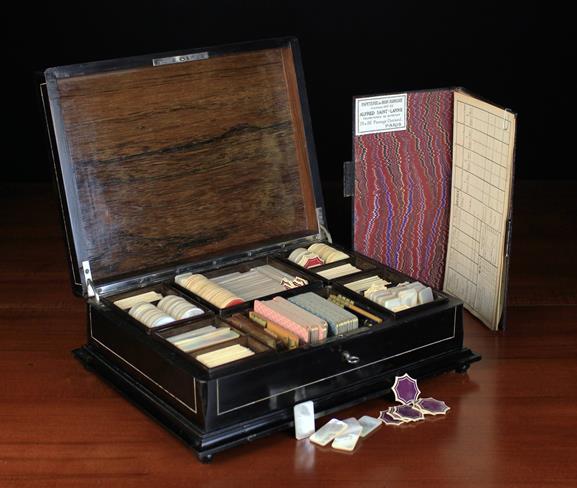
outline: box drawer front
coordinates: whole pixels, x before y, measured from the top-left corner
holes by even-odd
[[[462,346],[462,323],[460,307],[453,307],[433,315],[387,327],[331,344],[313,349],[304,354],[289,358],[251,370],[217,379],[215,383],[216,392],[214,408],[209,409],[220,423],[228,416],[237,420],[245,414],[254,415],[256,410],[269,411],[289,406],[339,388],[343,388],[397,365],[410,355],[412,360],[420,354],[426,356]],[[352,356],[358,358],[358,362],[352,364],[345,359],[348,352],[350,362]]]

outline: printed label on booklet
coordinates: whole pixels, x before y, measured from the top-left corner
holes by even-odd
[[[361,135],[405,130],[407,117],[407,94],[392,95],[360,98],[355,100],[355,133],[357,136]]]

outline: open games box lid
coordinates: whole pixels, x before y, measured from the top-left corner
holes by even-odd
[[[516,115],[510,111],[487,102],[458,88],[452,88],[356,97],[354,101],[354,127],[353,144],[354,178],[350,177],[349,193],[354,194],[353,207],[354,249],[436,288],[441,289],[463,300],[466,307],[492,329],[503,327],[507,286],[512,210],[512,192]]]
[[[75,292],[89,295],[103,285],[176,271],[205,262],[222,262],[320,235],[324,212],[298,45],[293,37],[52,68],[46,70],[43,92],[65,225]]]

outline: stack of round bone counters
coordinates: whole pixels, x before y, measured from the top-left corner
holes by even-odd
[[[344,285],[358,293],[362,293],[365,297],[382,306],[394,312],[406,310],[416,306],[434,301],[434,296],[431,288],[426,286],[419,282],[404,282],[397,285],[389,287],[390,283],[376,275],[353,282]]]
[[[325,244],[321,243],[316,243],[309,246],[308,250],[315,253],[321,257],[325,264],[331,263],[345,259],[346,259],[350,256],[343,252]]]
[[[211,281],[211,280],[200,274],[185,273],[175,277],[175,281],[184,288],[192,292],[219,308],[225,308],[244,303],[242,299],[223,287]]]
[[[157,305],[158,308],[177,320],[182,320],[194,317],[195,316],[201,315],[205,312],[200,308],[190,303],[182,297],[174,295],[167,295],[160,300]]]
[[[324,262],[317,254],[310,251],[304,248],[297,248],[291,252],[291,253],[288,257],[288,259],[296,264],[305,268],[311,268],[325,264]]]
[[[150,303],[143,302],[135,305],[129,310],[129,315],[131,316],[148,327],[153,328],[173,322],[175,319]]]
[[[300,248],[295,249],[288,257],[289,260],[307,269],[345,259],[349,257],[347,254],[323,243],[315,243],[308,247],[308,249]]]
[[[175,295],[167,295],[160,300],[156,306],[148,302],[140,302],[131,307],[128,314],[148,327],[152,328],[167,324],[177,320],[183,320],[205,313],[202,309],[190,303],[183,298]]]

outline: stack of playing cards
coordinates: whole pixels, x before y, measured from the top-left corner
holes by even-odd
[[[349,275],[362,271],[362,270],[356,267],[349,263],[342,265],[338,266],[324,270],[318,271],[317,274],[325,278],[330,280]]]
[[[292,303],[304,309],[321,318],[327,322],[333,335],[343,334],[352,330],[357,329],[359,325],[357,316],[333,303],[312,292],[302,294],[291,297],[288,300]]]
[[[426,415],[445,415],[450,408],[444,402],[431,398],[419,398],[421,393],[417,385],[417,381],[407,374],[395,378],[393,389],[396,400],[401,404],[396,406],[390,407],[385,411],[381,411],[379,418],[382,422],[388,425],[399,425],[404,423],[420,421],[424,419]]]
[[[271,300],[263,301],[255,300],[254,305],[254,311],[265,319],[270,320],[285,329],[295,334],[304,343],[316,344],[326,339],[327,335],[328,325],[326,321],[281,297],[276,297]]]

